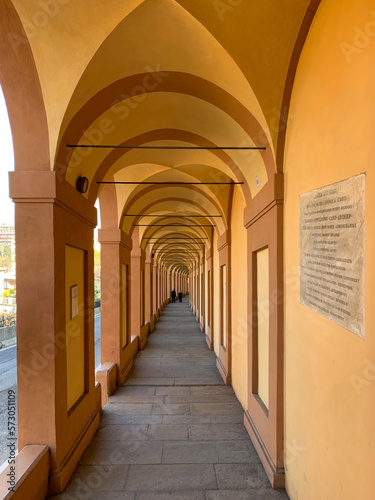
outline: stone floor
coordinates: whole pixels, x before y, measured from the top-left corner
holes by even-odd
[[[101,426],[83,457],[65,492],[52,498],[63,500],[81,499],[102,500],[255,500],[289,499],[283,490],[272,490],[260,461],[243,425],[243,410],[231,388],[224,385],[215,365],[215,355],[207,348],[205,339],[188,306],[188,297],[181,303],[169,304],[151,336],[145,349],[138,354],[132,373],[124,386],[118,389],[104,409]]]

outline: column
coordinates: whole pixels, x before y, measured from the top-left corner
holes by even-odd
[[[158,304],[159,316],[161,315],[162,307],[162,300],[163,302],[162,295],[162,268],[160,262],[158,264]]]
[[[131,253],[131,284],[132,282],[131,291],[131,334],[139,337],[139,348],[143,349],[146,343],[147,339],[149,325],[145,323],[145,287],[144,280],[146,252],[139,247],[133,249]]]
[[[195,302],[196,306],[195,314],[197,323],[200,323],[200,273],[199,256],[195,267],[196,271],[195,272],[196,279],[195,280],[195,290],[196,298]]]
[[[208,346],[212,351],[214,348],[214,319],[213,308],[214,300],[213,302],[214,284],[213,252],[212,246],[207,252],[206,256],[207,276],[207,282],[206,286],[207,300],[206,323],[206,341]]]
[[[205,332],[205,277],[205,259],[204,255],[203,255],[200,260],[200,326],[202,333]]]
[[[100,401],[100,386],[95,387],[94,330],[94,281],[93,232],[96,225],[96,208],[71,186],[52,171],[19,171],[10,173],[10,195],[15,203],[15,217],[17,256],[17,365],[18,387],[18,445],[20,450],[27,444],[44,444],[50,447],[50,464],[49,493],[60,493],[66,485],[81,456],[99,426],[101,406]]]
[[[110,364],[114,363],[116,367],[116,380],[118,385],[122,385],[133,365],[134,354],[131,345],[130,299],[131,293],[131,256],[132,239],[118,228],[104,228],[99,230],[98,238],[101,244],[101,369],[103,380],[99,381],[105,385],[105,369],[110,370]],[[107,392],[111,392],[109,387]]]
[[[195,262],[193,262],[190,272],[190,306],[193,312],[194,315],[195,311]]]
[[[273,487],[283,487],[285,479],[283,458],[284,454],[283,431],[284,349],[283,292],[283,174],[275,174],[273,181],[274,188],[264,192],[259,198],[257,206],[250,204],[245,210],[245,226],[248,232],[248,314],[249,322],[248,365],[249,369],[248,390],[248,408],[245,415],[245,425],[261,459]],[[264,312],[264,303],[259,310],[257,300],[258,287],[264,287],[261,274],[263,266],[268,266],[268,285],[269,295],[268,318]],[[262,331],[266,319],[267,324],[269,347],[268,373],[264,373],[264,368],[258,348],[258,336],[266,334]],[[260,377],[266,377],[268,390],[268,401],[264,402],[259,395],[260,389]],[[261,252],[268,251],[268,259],[262,264]]]
[[[155,316],[155,320],[158,321],[159,319],[159,300],[158,279],[159,281],[158,272],[158,264],[156,260],[154,260],[153,267],[153,305],[152,309],[153,313]]]
[[[217,366],[224,381],[227,385],[231,385],[231,279],[230,264],[231,260],[230,247],[231,242],[230,237],[230,231],[226,231],[218,240],[217,247],[219,254],[220,277],[219,282],[220,304],[220,325],[216,325],[220,330],[220,335],[219,356],[217,359]]]
[[[155,316],[153,313],[153,273],[154,265],[153,260],[149,254],[148,254],[146,258],[145,265],[145,319],[149,324],[150,333],[154,330],[155,320]]]
[[[168,300],[170,299],[171,295],[171,291],[173,288],[172,284],[173,274],[174,273],[169,270],[166,272],[167,276],[167,286],[166,295]]]

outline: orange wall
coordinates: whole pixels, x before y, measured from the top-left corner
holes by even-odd
[[[232,296],[232,313],[231,317],[232,323],[232,384],[238,398],[245,409],[247,401],[247,390],[248,374],[247,361],[248,339],[247,314],[247,231],[244,227],[243,220],[243,211],[245,207],[245,203],[238,187],[236,187],[233,195],[232,216],[231,237],[232,241],[231,248],[231,258],[232,280],[231,288]]]
[[[285,347],[285,414],[286,484],[291,500],[369,500],[374,499],[375,423],[375,309],[373,305],[375,268],[375,235],[372,224],[375,207],[374,131],[375,126],[375,5],[373,0],[323,0],[304,48],[298,69],[292,97],[285,155],[286,192],[285,201]],[[365,341],[300,304],[298,279],[299,265],[299,195],[325,185],[343,180],[366,171],[366,209],[365,304],[366,308]]]
[[[217,249],[217,235],[214,231],[213,242],[213,248],[214,252],[213,259],[213,268],[212,277],[214,281],[214,291],[212,299],[212,303],[214,319],[214,349],[216,356],[219,356],[220,338],[220,274],[219,257],[219,253]]]
[[[127,345],[128,333],[128,287],[127,278],[128,270],[126,264],[122,264],[121,269],[121,340],[123,349]]]

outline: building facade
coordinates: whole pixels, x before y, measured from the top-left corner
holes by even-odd
[[[12,250],[15,246],[15,227],[13,226],[0,225],[0,247],[11,246]]]

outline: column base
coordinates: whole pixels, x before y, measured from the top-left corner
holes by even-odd
[[[212,331],[211,326],[209,326],[207,327],[206,338],[206,342],[210,350],[213,350],[214,348],[212,336]]]
[[[122,362],[124,363],[120,371],[118,369],[117,378],[117,385],[122,386],[127,378],[130,372],[134,365],[134,359],[138,352],[139,348],[139,335],[132,335],[130,344],[126,346],[125,350],[122,356]],[[125,362],[123,361],[125,357]]]
[[[122,386],[127,378],[130,372],[134,365],[134,363],[133,358],[130,358],[127,364],[124,366],[122,371],[118,373],[117,378],[117,386]],[[138,346],[138,341],[137,344]]]
[[[205,331],[205,327],[204,320],[203,316],[201,316],[200,321],[200,328],[202,333],[206,332]]]
[[[206,341],[207,345],[211,351],[212,349],[213,351],[213,343],[209,336],[206,333]]]
[[[154,331],[156,320],[157,322],[156,318],[156,315],[152,315],[150,319],[150,322],[149,333],[151,333]]]
[[[149,331],[149,323],[145,323],[141,328],[140,332],[139,341],[139,350],[143,350],[147,342],[148,335]]]
[[[254,446],[261,460],[266,473],[271,484],[272,488],[276,489],[285,487],[285,472],[284,468],[277,468],[272,459],[260,435],[257,430],[255,425],[248,411],[246,411],[244,417],[244,424]]]
[[[110,397],[116,389],[116,383],[117,367],[116,363],[107,362],[99,367],[95,374],[95,378],[96,382],[100,384],[101,388],[101,407],[103,408],[107,403]]]
[[[91,441],[100,424],[101,407],[100,403],[101,397],[101,392],[100,384],[96,384],[95,390],[97,397],[97,406],[91,417],[84,427],[81,433],[66,456],[59,468],[51,471],[50,472],[48,491],[49,495],[61,493],[64,489],[69,481],[76,467],[78,462]]]
[[[226,385],[231,385],[231,375],[228,374],[220,358],[217,358],[217,362],[216,364],[220,374],[223,380]]]

